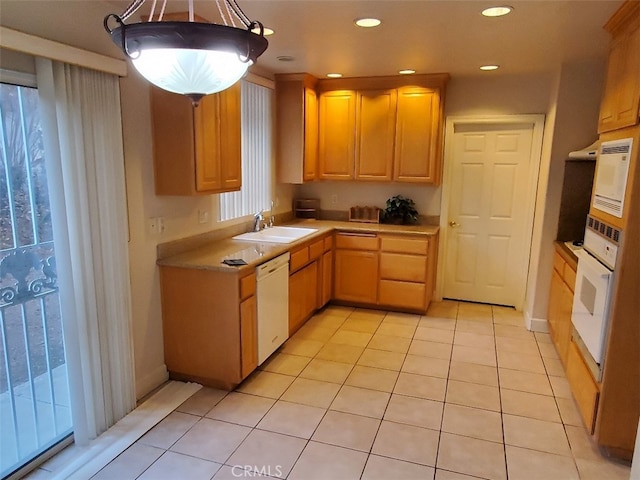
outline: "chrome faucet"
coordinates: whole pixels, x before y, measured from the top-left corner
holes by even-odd
[[[263,227],[262,223],[264,219],[263,212],[263,210],[261,210],[255,214],[254,217],[253,227],[252,231],[257,232],[259,232]]]

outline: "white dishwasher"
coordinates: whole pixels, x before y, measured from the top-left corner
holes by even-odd
[[[257,326],[258,348],[258,365],[262,364],[288,337],[289,325],[288,317],[289,313],[289,264],[290,254],[288,252],[256,267],[257,291]]]

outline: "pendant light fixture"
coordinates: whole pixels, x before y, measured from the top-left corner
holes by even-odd
[[[223,24],[207,23],[194,20],[193,0],[189,0],[189,21],[163,21],[167,0],[163,0],[160,12],[154,20],[157,0],[153,0],[152,10],[148,21],[126,24],[126,20],[131,17],[147,0],[134,0],[121,15],[109,14],[104,19],[104,27],[114,42],[131,60],[135,68],[151,83],[163,89],[190,97],[195,105],[205,95],[225,90],[244,76],[247,70],[267,48],[268,42],[264,36],[264,27],[260,22],[249,20],[235,0],[215,0]],[[108,23],[115,23],[112,29]],[[236,23],[242,24],[237,28]]]

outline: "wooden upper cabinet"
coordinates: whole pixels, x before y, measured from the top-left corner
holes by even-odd
[[[389,181],[392,179],[393,167],[394,142],[396,123],[396,113],[397,93],[395,89],[388,89],[384,90],[371,90],[359,91],[357,97],[357,137],[355,167],[355,180],[365,180]]]
[[[640,2],[634,1],[629,1],[624,3],[608,22],[605,27],[612,35],[606,78],[605,88],[601,105],[599,124],[599,133],[637,125],[640,113]]]
[[[317,179],[318,137],[318,102],[315,90],[316,79],[307,74],[276,75],[277,167],[277,176],[278,182],[299,184]]]
[[[394,165],[394,181],[438,184],[440,179],[442,118],[440,96],[439,89],[416,87],[404,87],[399,89],[398,94]]]
[[[191,100],[187,97],[151,87],[151,104],[156,195],[193,195],[208,194],[239,190],[241,186],[241,129],[240,82],[225,91],[203,97],[197,107],[193,107]]]
[[[354,162],[356,119],[356,92],[352,90],[324,91],[319,98],[319,178],[331,180],[351,180],[354,176]]]

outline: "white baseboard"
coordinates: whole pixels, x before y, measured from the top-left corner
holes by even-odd
[[[525,312],[525,323],[528,330],[535,332],[548,333],[548,324],[546,319],[532,318],[529,312]]]
[[[151,373],[141,378],[136,378],[136,399],[139,400],[166,382],[170,378],[165,364],[162,364]]]

